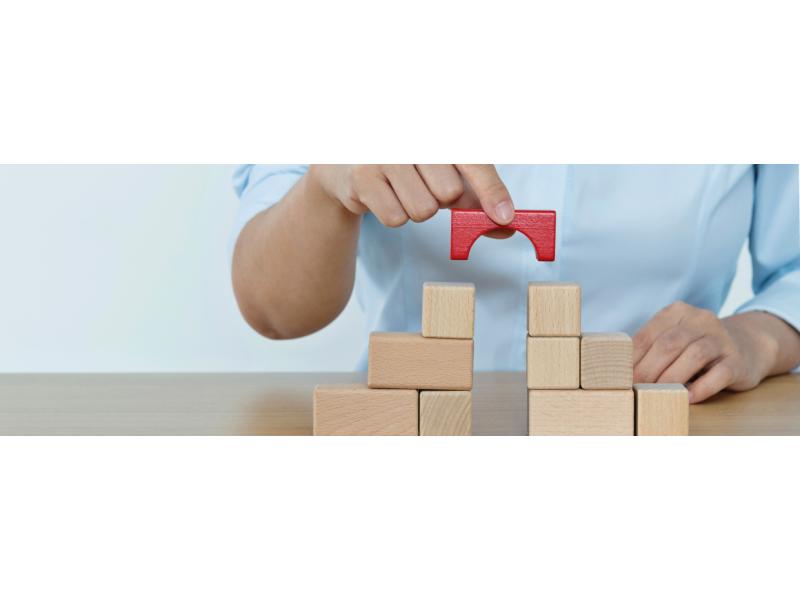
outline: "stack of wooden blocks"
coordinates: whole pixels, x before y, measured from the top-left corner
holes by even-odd
[[[688,393],[682,385],[665,384],[633,385],[633,342],[626,333],[581,333],[581,288],[575,283],[530,283],[528,289],[527,379],[530,435],[688,435]]]
[[[318,385],[314,392],[314,435],[471,435],[475,288],[473,284],[449,283],[426,283],[423,288],[421,333],[375,332],[370,335],[367,385]]]

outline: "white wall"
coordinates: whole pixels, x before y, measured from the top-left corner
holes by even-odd
[[[182,371],[351,370],[360,350],[360,336],[349,335],[363,326],[359,309],[352,305],[329,329],[305,339],[283,342],[267,341],[250,330],[238,314],[229,283],[227,244],[237,202],[230,185],[231,166],[0,166],[0,372],[68,371]]]
[[[229,283],[227,243],[237,203],[230,184],[231,166],[0,166],[0,372],[223,371],[351,370],[360,352],[363,318],[353,303],[335,323],[318,334],[300,340],[272,342],[252,332],[238,314]],[[749,296],[749,266],[743,254],[742,267],[724,313]]]

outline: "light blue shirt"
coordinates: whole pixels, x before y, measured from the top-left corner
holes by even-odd
[[[518,209],[551,209],[557,212],[556,260],[551,263],[537,262],[531,243],[519,233],[506,240],[479,239],[466,262],[449,260],[450,214],[445,209],[423,224],[409,223],[398,229],[385,228],[369,213],[364,218],[359,244],[355,294],[366,315],[365,351],[368,331],[420,331],[422,284],[427,281],[464,281],[476,283],[475,368],[481,370],[525,370],[526,290],[529,281],[575,281],[582,285],[583,301],[582,325],[584,331],[625,331],[632,334],[656,312],[677,299],[718,313],[728,294],[743,243],[749,242],[753,264],[753,298],[737,310],[767,310],[800,330],[800,228],[797,165],[634,166],[500,165],[497,169]],[[233,181],[241,202],[234,238],[250,218],[281,199],[307,169],[304,165],[243,166],[237,170]],[[358,367],[366,367],[366,353]]]

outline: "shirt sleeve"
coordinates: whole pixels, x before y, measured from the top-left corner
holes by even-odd
[[[249,165],[242,165],[235,170],[233,177],[233,186],[240,202],[234,227],[229,244],[229,255],[232,259],[234,246],[242,230],[249,221],[259,213],[280,201],[295,184],[308,170],[308,165]]]
[[[778,316],[800,332],[800,197],[798,193],[798,165],[758,165],[756,169],[754,210],[749,239],[749,246],[752,259],[753,273],[752,285],[755,296],[735,312],[739,313],[749,311],[765,311]]]

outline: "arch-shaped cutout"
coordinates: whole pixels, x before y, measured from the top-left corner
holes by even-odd
[[[480,209],[451,209],[451,260],[464,260],[468,259],[470,251],[476,240],[482,235],[493,230],[504,229],[512,229],[520,232],[530,240],[533,246],[538,260],[549,262],[555,260],[555,239],[556,217],[555,211],[522,210],[516,211],[514,218],[508,226],[500,226],[495,223]]]

